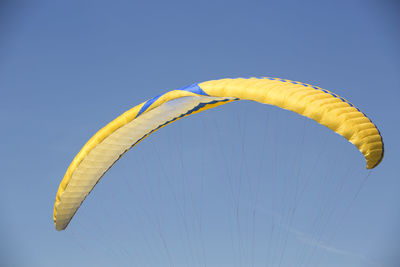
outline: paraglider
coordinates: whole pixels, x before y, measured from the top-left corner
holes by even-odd
[[[103,176],[119,158],[150,134],[167,125],[184,117],[231,102],[241,100],[249,100],[265,104],[273,105],[299,114],[314,120],[342,136],[359,149],[366,159],[367,169],[375,168],[382,160],[384,153],[384,146],[382,138],[377,128],[365,114],[352,104],[343,98],[331,92],[316,86],[284,79],[263,77],[264,78],[243,78],[214,80],[192,85],[157,96],[127,111],[115,119],[99,131],[87,142],[76,156],[67,170],[58,190],[54,206],[53,218],[56,230],[64,230],[86,197]]]

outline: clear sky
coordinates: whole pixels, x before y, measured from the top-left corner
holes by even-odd
[[[0,1],[0,134],[1,142],[0,165],[0,266],[219,266],[400,266],[400,206],[399,143],[400,51],[400,5],[396,0],[296,1],[186,1]],[[321,126],[296,114],[263,105],[248,102],[234,103],[181,120],[155,133],[128,153],[106,174],[75,216],[66,231],[57,232],[51,219],[57,188],[70,162],[83,145],[95,132],[124,111],[156,95],[197,82],[221,78],[264,76],[292,79],[320,86],[341,95],[362,109],[379,127],[385,142],[385,157],[380,166],[369,172],[360,153],[344,139]]]

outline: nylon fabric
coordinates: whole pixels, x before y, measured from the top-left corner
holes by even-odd
[[[212,102],[209,106],[215,106],[219,104],[218,101],[227,101],[226,98],[184,96],[162,104],[144,113],[137,118],[117,129],[90,150],[75,168],[67,173],[64,179],[69,179],[67,184],[64,189],[60,186],[54,211],[54,220],[56,223],[56,229],[59,230],[65,229],[71,219],[83,201],[107,170],[128,150],[155,130],[160,128],[170,121],[175,121],[177,117],[185,116],[186,113],[202,103]]]
[[[344,137],[356,146],[365,157],[367,164],[367,169],[371,169],[377,166],[382,160],[384,153],[384,146],[382,138],[377,128],[368,117],[352,104],[343,98],[333,93],[318,87],[303,83],[293,81],[274,78],[240,78],[236,79],[227,79],[217,80],[200,83],[199,85],[208,95],[221,97],[228,96],[238,98],[242,100],[249,100],[277,106],[297,113],[304,116],[312,119],[336,132]]]
[[[322,88],[299,82],[275,78],[243,78],[215,80],[192,85],[157,96],[125,112],[96,133],[84,146],[71,163],[66,172],[57,192],[53,216],[56,229],[61,230],[65,229],[85,198],[108,170],[126,152],[153,132],[179,119],[192,114],[237,100],[250,100],[265,104],[274,105],[297,113],[314,120],[346,138],[358,148],[366,159],[368,169],[376,167],[382,160],[384,153],[384,146],[382,138],[377,128],[365,114],[352,104],[343,98]]]

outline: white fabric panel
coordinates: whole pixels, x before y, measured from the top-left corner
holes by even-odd
[[[82,161],[71,176],[69,183],[61,196],[62,201],[57,207],[57,224],[63,227],[67,225],[82,202],[102,176],[124,152],[145,135],[163,124],[181,115],[186,113],[201,103],[207,103],[217,100],[221,101],[228,98],[224,98],[201,96],[191,96],[172,100],[160,106],[142,114],[137,118],[117,130],[109,136],[93,149]]]

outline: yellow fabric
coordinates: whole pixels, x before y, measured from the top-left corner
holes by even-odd
[[[115,119],[100,130],[83,146],[81,150],[76,156],[68,168],[66,173],[60,185],[56,198],[55,206],[58,204],[60,195],[64,190],[68,183],[72,173],[80,163],[94,147],[100,143],[117,129],[123,126],[134,119],[145,102],[127,111]],[[177,98],[187,96],[196,95],[190,92],[174,90],[167,93],[160,98],[154,103],[149,107],[147,111],[149,111],[155,107],[161,105],[167,101]]]
[[[178,116],[184,114],[202,101],[207,102],[214,100],[222,101],[231,101],[225,98],[214,98],[206,96],[202,96],[186,91],[175,90],[167,93],[161,96],[141,114],[137,117],[138,113],[146,102],[139,105],[124,113],[95,134],[85,145],[73,160],[64,176],[58,190],[54,207],[53,219],[57,230],[61,230],[65,228],[82,202],[102,176],[133,144],[136,144],[153,132],[153,130],[158,129],[180,118]],[[185,100],[187,106],[172,106],[166,109],[166,102],[172,103],[181,99]],[[214,107],[227,102],[217,102],[217,103],[207,105]],[[174,116],[169,114],[173,114],[175,110],[180,108],[183,109]],[[131,140],[126,140],[129,135],[138,135]],[[146,126],[146,123],[155,125]],[[194,97],[197,101],[191,101]],[[192,113],[192,114],[201,110],[201,109]]]
[[[274,105],[297,113],[312,119],[336,132],[344,137],[356,146],[365,157],[368,169],[374,168],[379,164],[383,157],[383,144],[381,136],[375,125],[361,112],[350,103],[342,98],[328,91],[307,84],[280,79],[267,78],[261,79],[257,78],[243,79],[228,79],[216,80],[200,83],[199,85],[208,95],[222,97],[227,96],[254,101],[266,104]]]
[[[182,90],[174,90],[161,95],[152,102],[147,101],[125,112],[96,133],[84,146],[71,163],[60,184],[57,194],[54,209],[53,217],[57,231],[65,228],[85,198],[108,169],[129,149],[155,131],[183,117],[236,100],[244,99],[277,106],[300,114],[316,121],[343,136],[356,146],[365,156],[367,163],[367,168],[373,168],[379,164],[383,157],[383,142],[378,130],[369,119],[349,102],[330,92],[307,84],[274,78],[253,78],[247,79],[240,78],[236,79],[226,79],[204,82],[197,85],[208,95]]]

